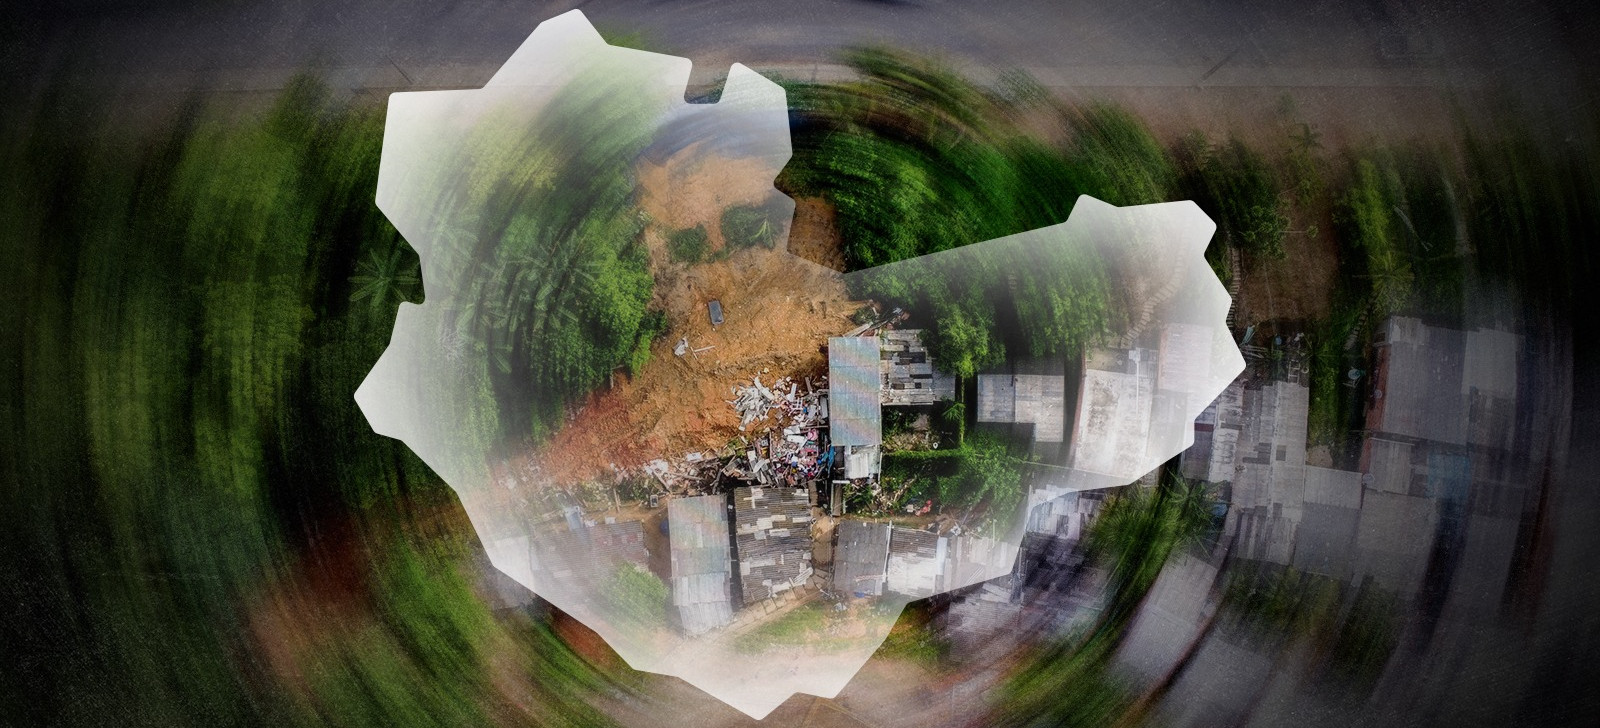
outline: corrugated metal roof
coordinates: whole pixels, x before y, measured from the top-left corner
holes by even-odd
[[[876,476],[881,472],[881,465],[882,455],[880,446],[857,446],[849,448],[843,448],[844,477],[851,480]]]
[[[886,524],[847,520],[838,525],[833,567],[835,588],[847,593],[868,596],[877,596],[883,593],[889,545],[890,527]]]
[[[940,590],[945,564],[947,540],[922,529],[893,528],[891,533],[886,581],[886,587],[891,591],[916,598],[929,596]]]
[[[880,391],[882,378],[878,337],[834,337],[829,340],[829,387],[830,439],[834,445],[876,445],[882,442],[881,404]]]
[[[729,588],[731,565],[725,498],[720,495],[671,499],[668,504],[672,577],[672,602],[677,607],[682,628],[690,634],[698,634],[729,623],[732,615]]]
[[[1458,444],[1466,443],[1466,420],[1462,392],[1465,367],[1464,335],[1462,331],[1426,326],[1416,319],[1395,317],[1388,320],[1385,329],[1386,352],[1383,376],[1380,386],[1382,394],[1382,420],[1373,429],[1414,438]]]
[[[807,491],[802,488],[772,487],[741,487],[734,490],[736,541],[738,549],[743,600],[745,605],[750,605],[802,584],[812,574],[810,524],[812,520]]]
[[[733,490],[734,529],[739,548],[739,580],[746,605],[751,605],[803,584],[811,577],[811,504],[804,488],[753,488],[747,487]]]

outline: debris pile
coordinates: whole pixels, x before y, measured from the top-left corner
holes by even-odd
[[[781,484],[797,486],[826,473],[833,455],[822,441],[827,416],[825,392],[810,376],[804,379],[804,393],[800,383],[789,377],[780,377],[769,389],[756,375],[748,386],[736,386],[731,389],[736,398],[727,402],[741,415],[741,432],[775,419],[775,426],[749,440],[742,463],[736,458],[724,468],[723,474],[766,484]]]
[[[671,460],[660,458],[645,463],[639,469],[663,495],[684,496],[695,496],[715,493],[721,479],[722,464],[735,458],[736,441],[718,451],[700,451],[687,453],[680,459]],[[617,469],[619,479],[629,474],[623,469]]]
[[[732,387],[735,398],[727,401],[742,416],[741,430],[757,430],[750,435],[740,435],[719,449],[689,452],[678,458],[657,458],[637,468],[610,467],[618,484],[634,478],[643,480],[654,494],[666,496],[691,496],[715,493],[740,484],[781,485],[804,487],[809,480],[825,476],[832,464],[832,452],[825,442],[827,427],[826,378],[797,380],[782,376],[768,388],[757,375],[749,385]]]
[[[782,430],[773,430],[755,439],[745,454],[744,463],[730,463],[730,467],[741,464],[746,467],[735,476],[750,479],[762,484],[777,484],[795,487],[802,486],[808,481],[826,474],[832,463],[832,450],[823,446],[820,438],[825,429],[817,426],[792,425]]]
[[[776,418],[781,424],[786,418],[789,424],[800,425],[820,422],[826,420],[826,413],[822,412],[819,393],[813,380],[808,376],[805,381],[805,393],[800,392],[800,384],[789,377],[780,377],[770,389],[762,383],[760,377],[755,376],[750,385],[731,387],[735,398],[727,401],[741,417],[740,431],[744,431],[751,425],[765,420],[776,411]],[[821,383],[826,384],[826,376]]]

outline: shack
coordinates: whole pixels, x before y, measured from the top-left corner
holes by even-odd
[[[730,584],[731,566],[729,533],[725,497],[709,495],[671,499],[668,504],[670,547],[672,604],[676,608],[681,628],[690,635],[697,635],[727,625],[732,619]]]
[[[938,371],[922,340],[921,328],[883,331],[879,345],[882,364],[883,381],[880,403],[884,406],[922,406],[955,399],[956,380],[954,376]]]
[[[803,488],[777,487],[740,487],[733,491],[736,548],[743,605],[749,606],[805,584],[812,574],[810,525],[812,521],[807,490]]]

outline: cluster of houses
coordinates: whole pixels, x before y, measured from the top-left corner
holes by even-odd
[[[1484,329],[1467,331],[1428,325],[1416,318],[1394,316],[1380,327],[1359,460],[1354,471],[1307,463],[1308,385],[1292,372],[1286,379],[1263,381],[1246,376],[1229,387],[1196,424],[1196,445],[1184,454],[1181,468],[1186,477],[1227,484],[1228,532],[1237,534],[1235,555],[1341,579],[1373,578],[1383,587],[1405,595],[1417,592],[1439,541],[1460,532],[1469,508],[1480,522],[1501,521],[1499,530],[1513,530],[1524,509],[1527,481],[1504,466],[1514,445],[1521,338],[1508,332]]]
[[[1359,456],[1337,468],[1326,453],[1312,458],[1306,443],[1311,389],[1291,341],[1287,367],[1258,358],[1194,423],[1194,445],[1181,455],[1178,471],[1187,478],[1212,483],[1226,508],[1220,541],[1231,559],[1277,565],[1354,584],[1369,583],[1405,601],[1439,588],[1440,564],[1461,560],[1497,560],[1502,568],[1474,572],[1479,582],[1451,589],[1493,606],[1513,576],[1512,555],[1534,499],[1529,490],[1539,456],[1528,447],[1548,436],[1519,400],[1532,384],[1522,338],[1496,329],[1461,330],[1394,316],[1379,326],[1372,371],[1351,373],[1371,379]],[[1099,511],[1099,492],[1066,493],[1032,509],[1016,572],[955,597],[946,616],[954,639],[977,643],[1046,610],[1057,624],[1095,613],[1102,574],[1082,564],[1081,550],[1072,549]],[[1118,665],[1132,673],[1160,680],[1199,633],[1214,609],[1220,559],[1184,557],[1165,571],[1119,649]],[[1053,568],[1083,569],[1082,588],[1055,594],[1030,593],[1028,569]],[[1140,369],[1124,359],[1091,361],[1086,383],[1108,370],[1139,376]],[[1155,395],[1160,386],[1122,385],[1123,396]],[[1079,426],[1073,438],[1094,434]],[[1234,649],[1211,644],[1211,651]]]
[[[1192,428],[1193,445],[1181,455],[1179,470],[1187,478],[1216,484],[1227,511],[1222,530],[1236,557],[1348,580],[1368,579],[1398,595],[1418,592],[1438,548],[1470,546],[1469,540],[1513,538],[1527,508],[1526,482],[1509,456],[1529,434],[1516,428],[1520,338],[1500,330],[1459,331],[1397,316],[1381,325],[1359,461],[1353,469],[1311,464],[1306,442],[1310,392],[1297,361],[1269,376],[1257,365],[1238,378],[1193,422],[1181,418],[1182,406],[1204,376],[1211,331],[1185,324],[1167,324],[1129,348],[1095,350],[1078,362],[1020,361],[977,377],[975,420],[1030,444],[1035,460],[1059,462],[1060,478],[1034,483],[1021,543],[849,518],[816,528],[842,500],[839,490],[881,473],[884,407],[930,405],[956,398],[956,380],[936,369],[916,329],[829,340],[828,446],[835,450],[831,472],[803,486],[747,484],[717,494],[671,498],[657,520],[589,523],[573,512],[513,545],[528,552],[530,583],[603,583],[618,566],[630,564],[662,576],[679,629],[692,636],[727,627],[742,611],[827,590],[838,596],[919,598],[977,584],[954,598],[948,616],[957,633],[979,637],[1017,618],[1034,597],[1026,588],[1028,568],[1084,568],[1076,545],[1098,512],[1102,494],[1064,484],[1075,476],[1116,473],[1178,428]],[[1073,601],[1064,614],[1094,610],[1093,588],[1052,598]]]
[[[884,407],[925,407],[957,399],[957,379],[937,369],[917,329],[889,330],[829,339],[827,389],[821,393],[832,468],[803,483],[746,483],[710,494],[672,497],[650,521],[588,522],[574,509],[563,518],[499,545],[502,551],[527,553],[530,582],[546,591],[587,586],[601,590],[618,568],[633,567],[659,575],[669,588],[672,613],[681,632],[694,636],[729,626],[746,610],[827,590],[841,597],[917,599],[1009,574],[1019,552],[1016,539],[845,518],[830,528],[814,528],[819,517],[841,517],[845,489],[878,479],[882,469]],[[1172,323],[1155,332],[1144,347],[1098,350],[1078,362],[1028,359],[976,377],[976,420],[980,426],[1004,431],[1031,446],[1033,458],[1061,468],[1118,478],[1128,465],[1118,459],[1142,457],[1154,435],[1174,429],[1195,369],[1211,347],[1210,329]],[[1031,494],[1028,530],[1076,539],[1093,515],[1094,496],[1057,497],[1070,490],[1044,485]]]

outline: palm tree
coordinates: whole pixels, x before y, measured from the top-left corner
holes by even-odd
[[[373,250],[370,260],[358,265],[358,274],[350,278],[355,289],[350,297],[351,301],[369,300],[371,313],[377,314],[392,298],[404,301],[408,290],[419,282],[418,274],[404,266],[403,251],[397,247],[386,258]]]
[[[1290,134],[1290,138],[1300,150],[1305,151],[1323,148],[1320,139],[1320,132],[1315,131],[1308,123],[1302,122],[1299,125],[1299,130]]]

